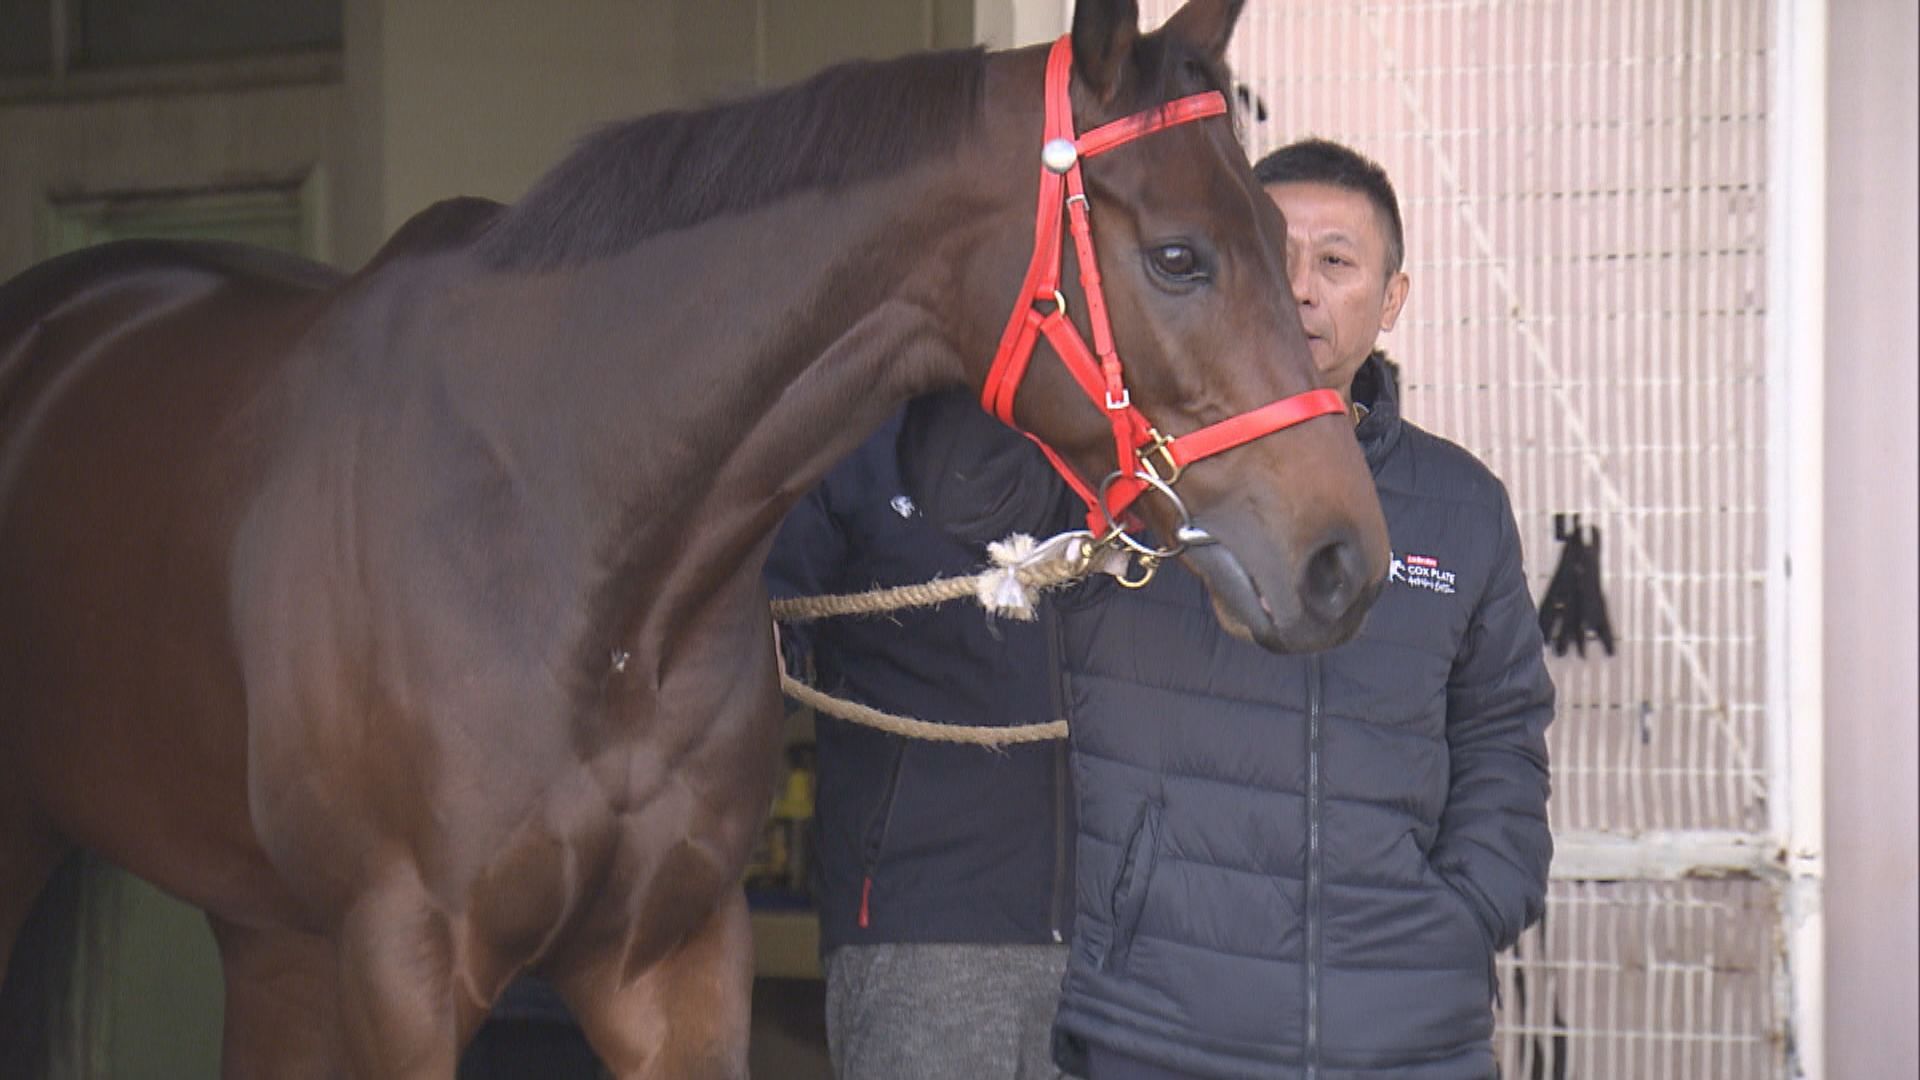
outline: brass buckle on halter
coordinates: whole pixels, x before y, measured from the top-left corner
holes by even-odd
[[[1130,589],[1141,589],[1153,579],[1162,560],[1162,553],[1149,549],[1128,535],[1117,523],[1103,536],[1086,544],[1080,559],[1076,564],[1077,573],[1083,575],[1089,572],[1104,551],[1120,551],[1127,560],[1121,569],[1107,571],[1121,586]]]
[[[1149,427],[1148,431],[1152,441],[1135,451],[1140,465],[1155,481],[1169,486],[1177,481],[1182,472],[1182,468],[1172,455],[1170,448],[1173,439],[1163,435],[1156,429]],[[1154,460],[1155,455],[1159,458],[1168,473],[1163,477]]]
[[[1127,568],[1114,577],[1120,586],[1129,589],[1140,589],[1149,584],[1156,574],[1160,559],[1149,555],[1137,555],[1129,560]],[[1129,577],[1127,572],[1137,565],[1139,569],[1139,577]]]

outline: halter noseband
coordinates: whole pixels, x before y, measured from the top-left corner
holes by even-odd
[[[1288,397],[1182,436],[1162,436],[1132,404],[1114,341],[1092,240],[1081,161],[1162,129],[1227,113],[1226,99],[1218,90],[1191,95],[1075,135],[1069,93],[1071,38],[1064,36],[1051,47],[1046,74],[1045,128],[1034,249],[1021,295],[1003,335],[982,393],[982,406],[1012,427],[1014,399],[1042,335],[1089,398],[1106,411],[1113,429],[1118,467],[1095,490],[1051,446],[1034,439],[1060,474],[1089,507],[1088,526],[1093,534],[1122,544],[1140,556],[1149,573],[1155,560],[1172,556],[1189,544],[1211,542],[1211,538],[1193,526],[1172,485],[1186,465],[1318,416],[1346,413],[1345,401],[1335,389],[1320,389]],[[1168,496],[1183,520],[1172,547],[1156,550],[1129,536],[1120,522],[1130,505],[1148,489]],[[1061,290],[1063,203],[1073,236],[1094,344],[1091,350],[1069,317]]]

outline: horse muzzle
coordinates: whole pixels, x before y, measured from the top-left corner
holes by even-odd
[[[1331,648],[1352,638],[1358,631],[1370,606],[1382,586],[1381,576],[1369,572],[1363,548],[1355,539],[1337,536],[1324,542],[1303,561],[1295,588],[1297,603],[1283,606],[1279,614],[1231,550],[1197,528],[1198,537],[1185,537],[1184,560],[1206,582],[1217,616],[1228,631],[1278,653],[1297,653]]]

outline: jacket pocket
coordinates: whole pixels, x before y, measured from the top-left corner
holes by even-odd
[[[882,857],[899,790],[906,753],[906,740],[898,739],[881,793],[881,797],[869,814],[861,839],[861,854],[864,870],[871,873]]]
[[[1435,869],[1434,875],[1440,886],[1441,891],[1450,899],[1468,923],[1472,926],[1485,958],[1485,972],[1488,995],[1497,1007],[1503,1004],[1498,977],[1496,953],[1492,936],[1484,920],[1479,913],[1476,901],[1447,875]]]
[[[898,739],[880,801],[869,817],[861,839],[861,858],[862,878],[855,920],[856,926],[862,930],[870,929],[872,922],[871,897],[874,879],[883,854],[898,795],[905,762],[908,740]]]
[[[1149,802],[1143,807],[1129,840],[1115,884],[1111,903],[1113,936],[1103,967],[1112,972],[1123,971],[1145,908],[1159,847],[1160,806]]]
[[[1481,915],[1479,901],[1465,888],[1457,883],[1453,875],[1435,868],[1433,873],[1445,892],[1464,914],[1475,929],[1482,944],[1491,955],[1494,949],[1493,932],[1489,926],[1486,918]]]

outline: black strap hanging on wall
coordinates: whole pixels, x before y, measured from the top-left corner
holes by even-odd
[[[1240,105],[1243,114],[1251,115],[1256,122],[1264,122],[1269,118],[1269,111],[1266,101],[1252,90],[1246,82],[1239,82],[1234,85],[1234,93]]]
[[[1527,1065],[1526,1080],[1568,1080],[1570,1028],[1562,1009],[1558,983],[1552,979],[1554,966],[1546,954],[1550,941],[1547,924],[1552,911],[1543,911],[1537,926],[1514,943],[1512,950],[1514,960],[1513,979],[1516,1001],[1516,1013],[1523,1023],[1534,1022],[1528,1003],[1529,989],[1526,941],[1531,936],[1541,945],[1541,955],[1535,958],[1535,967],[1547,982],[1549,1019],[1545,1030],[1536,1028],[1521,1046],[1521,1061]],[[1549,1039],[1542,1039],[1545,1032],[1551,1032]]]
[[[1555,654],[1564,656],[1571,647],[1584,657],[1588,636],[1596,638],[1608,656],[1614,655],[1614,637],[1600,580],[1600,537],[1597,527],[1582,528],[1579,515],[1554,514],[1555,538],[1562,544],[1559,561],[1539,605],[1539,620],[1543,635]]]

